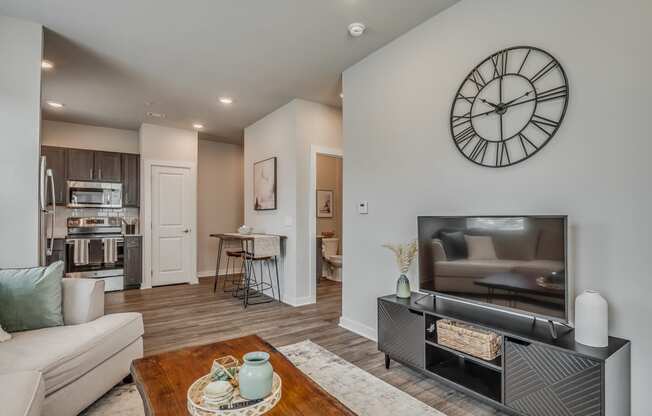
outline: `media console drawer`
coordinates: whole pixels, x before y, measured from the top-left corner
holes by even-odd
[[[391,357],[412,365],[420,369],[425,369],[425,334],[424,330],[425,326],[424,314],[410,309],[394,303],[378,301],[378,344],[382,351]]]
[[[533,416],[554,414],[559,415],[588,416],[602,416],[602,364],[598,361],[574,354],[560,351],[556,349],[539,345],[507,339],[505,343],[505,405],[523,414]]]

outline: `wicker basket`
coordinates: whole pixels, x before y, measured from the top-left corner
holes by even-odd
[[[444,319],[437,320],[437,342],[439,344],[484,360],[493,360],[501,354],[501,347],[502,341],[500,336],[492,332],[476,328],[472,326]]]
[[[187,406],[189,414],[193,416],[255,416],[262,415],[270,411],[281,400],[282,390],[282,382],[280,377],[277,373],[273,373],[273,385],[271,394],[269,395],[260,402],[250,406],[242,408],[229,410],[221,410],[204,405],[202,396],[204,389],[211,381],[211,374],[204,376],[194,382],[189,389],[187,395]],[[236,388],[234,396],[230,402],[235,403],[246,400],[239,395],[239,389]]]

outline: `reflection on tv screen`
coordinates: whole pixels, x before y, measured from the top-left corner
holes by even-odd
[[[567,320],[566,307],[566,217],[419,217],[419,269],[420,289],[469,300],[518,310],[530,314]]]

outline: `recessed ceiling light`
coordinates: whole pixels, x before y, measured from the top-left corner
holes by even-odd
[[[221,97],[220,96],[219,101],[223,104],[229,105],[233,103],[233,98],[224,96],[226,97]]]
[[[349,34],[354,37],[359,37],[365,32],[366,28],[366,26],[362,23],[357,22],[350,24],[348,27]]]
[[[166,118],[166,115],[162,113],[150,112],[146,112],[147,116],[156,118],[160,118],[162,119]]]
[[[202,129],[204,128],[203,124],[198,123],[194,123],[196,124],[193,124],[193,128],[198,129]]]
[[[64,104],[58,102],[52,101],[46,101],[47,105],[48,105],[53,108],[59,109],[64,107]]]
[[[343,99],[344,98],[344,94],[342,93],[340,93],[340,98]]]
[[[54,64],[50,61],[46,60],[42,60],[41,65],[42,69],[48,70],[54,68]]]

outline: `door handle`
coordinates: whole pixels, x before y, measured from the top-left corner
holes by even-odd
[[[190,229],[185,229],[183,232],[187,234],[188,233],[190,232]]]

